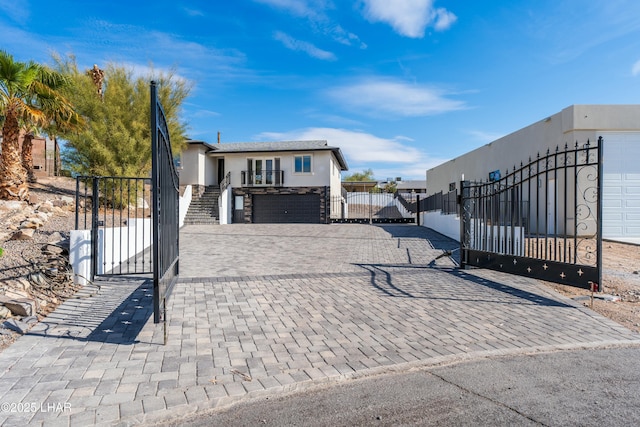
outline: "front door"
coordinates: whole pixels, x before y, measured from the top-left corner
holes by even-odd
[[[217,168],[218,184],[222,183],[225,177],[225,165],[224,158],[219,158],[217,164]]]

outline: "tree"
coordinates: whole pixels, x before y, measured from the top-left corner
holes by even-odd
[[[13,200],[27,200],[29,192],[26,173],[19,150],[19,138],[21,130],[36,127],[50,128],[56,123],[63,127],[65,122],[69,123],[78,121],[71,103],[64,97],[63,92],[69,81],[64,75],[32,61],[26,63],[15,61],[12,55],[0,50],[0,111],[3,117],[2,130],[2,155],[0,163],[0,199]]]
[[[356,172],[352,174],[345,177],[342,181],[355,182],[370,182],[375,181],[373,169],[369,168],[369,169],[364,170],[360,173]]]
[[[73,57],[62,58],[55,57],[58,70],[74,81],[74,89],[67,94],[77,107],[78,112],[84,117],[86,124],[79,132],[65,132],[61,136],[67,143],[63,155],[65,162],[75,174],[86,175],[141,177],[149,175],[151,169],[150,96],[149,82],[154,79],[158,85],[158,94],[166,115],[172,146],[175,151],[181,150],[186,142],[186,125],[179,117],[183,101],[188,97],[190,87],[184,80],[177,78],[173,72],[166,73],[152,72],[145,76],[136,77],[133,70],[117,64],[108,64],[103,71],[95,65],[92,70],[80,71]]]

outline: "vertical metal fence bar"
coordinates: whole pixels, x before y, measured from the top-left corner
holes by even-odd
[[[578,202],[578,143],[576,140],[574,152],[574,187],[573,191],[574,195],[574,201],[573,205],[575,210],[574,218],[575,216],[574,227],[574,236],[573,253],[571,261],[573,264],[577,263],[577,246],[578,224],[578,208],[577,210]]]
[[[568,198],[568,193],[569,189],[568,184],[568,167],[567,163],[568,149],[568,145],[565,143],[563,158],[564,184],[564,189],[563,196],[564,204],[563,208],[565,221],[564,219],[563,236],[564,234],[563,243],[563,256],[562,261],[567,263],[567,252],[569,229],[569,225]]]
[[[553,162],[554,170],[554,198],[553,205],[554,209],[553,218],[554,231],[553,242],[554,242],[553,257],[554,261],[558,260],[557,242],[558,230],[558,189],[557,170],[558,151],[559,149],[557,145],[554,157],[554,164]]]
[[[94,177],[92,184],[92,220],[91,237],[92,243],[91,280],[93,281],[98,273],[98,247],[99,241],[98,237],[99,217],[99,180]]]
[[[602,273],[602,266],[603,262],[602,257],[602,233],[603,225],[602,223],[603,207],[602,193],[604,181],[603,170],[603,149],[604,141],[602,136],[598,137],[597,158],[598,187],[597,192],[597,209],[596,207],[597,215],[596,221],[597,227],[597,257],[598,279],[598,292],[603,292]]]

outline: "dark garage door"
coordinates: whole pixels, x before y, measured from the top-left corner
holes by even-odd
[[[316,194],[308,194],[304,195],[253,195],[253,223],[320,223],[320,195]]]

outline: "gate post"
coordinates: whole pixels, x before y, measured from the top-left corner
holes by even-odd
[[[94,176],[92,179],[92,215],[91,238],[91,248],[92,252],[91,257],[91,274],[90,272],[91,281],[94,281],[98,270],[98,248],[99,208],[99,182],[98,178]]]
[[[602,191],[604,183],[603,168],[603,138],[601,135],[598,139],[597,154],[597,168],[598,178],[597,201],[597,252],[598,286],[598,292],[603,292],[602,273],[602,268],[603,264],[602,259],[602,230],[603,226],[602,222],[603,208]]]
[[[470,181],[461,181],[460,186],[461,190],[460,199],[460,268],[465,269],[467,262],[465,248],[470,246],[470,239],[468,236],[467,231],[470,226],[471,217],[470,212]]]
[[[416,194],[416,222],[417,226],[420,226],[420,198],[419,194]]]

